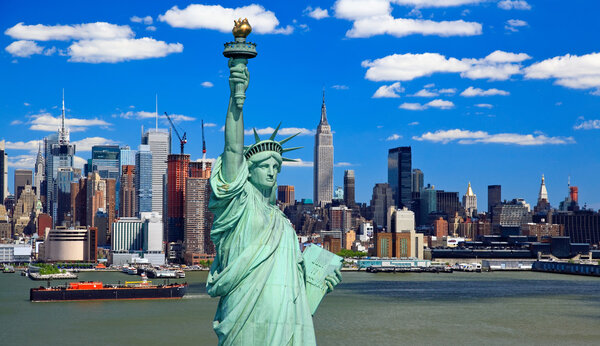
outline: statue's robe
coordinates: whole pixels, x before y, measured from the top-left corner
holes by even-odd
[[[248,167],[245,160],[234,182],[225,182],[222,173],[222,162],[220,156],[214,165],[210,181],[212,191],[209,207],[215,216],[211,232],[211,239],[215,245],[216,255],[207,280],[207,291],[212,297],[221,296],[213,324],[220,345],[316,345],[314,327],[306,295],[303,262],[296,234],[289,221],[277,206],[267,203],[261,193],[248,181]]]

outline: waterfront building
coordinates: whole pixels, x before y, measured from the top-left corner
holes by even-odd
[[[186,196],[186,181],[189,175],[189,171],[190,155],[186,154],[169,154],[167,162],[167,172],[168,176],[167,183],[167,209],[166,213],[167,223],[167,228],[165,238],[168,242],[181,242],[184,238],[184,216]]]
[[[0,142],[0,201],[3,205],[5,200],[8,196],[8,161],[7,154],[5,148],[5,139]]]
[[[161,216],[157,213],[148,213],[144,212],[140,214],[140,218],[121,218],[112,224],[111,251],[111,263],[117,265],[121,265],[134,262],[134,259],[145,258],[147,262],[153,265],[161,265],[165,263],[165,255],[163,249],[163,225]]]
[[[279,185],[278,188],[278,196],[277,198],[278,202],[284,206],[287,206],[295,204],[295,190],[293,185]]]
[[[317,129],[315,137],[314,156],[314,167],[313,196],[313,200],[315,207],[322,207],[332,202],[333,192],[333,175],[334,157],[333,136],[327,117],[324,93],[321,110],[321,117]]]
[[[352,208],[355,206],[355,174],[354,170],[345,170],[344,175],[344,203],[347,207]]]
[[[600,213],[589,210],[577,210],[579,211],[557,212],[552,214],[551,223],[565,226],[564,227],[564,235],[570,238],[572,243],[583,243],[600,245]]]
[[[121,168],[122,174],[120,178],[119,201],[120,204],[119,209],[119,217],[135,217],[137,214],[137,202],[135,184],[135,165],[123,165]]]
[[[389,149],[388,154],[388,183],[392,190],[393,194],[393,198],[397,207],[405,206],[409,208],[411,207],[412,194],[412,161],[411,146],[406,147],[400,147]]]
[[[137,193],[137,203],[136,203],[139,213],[144,212],[152,212],[152,206],[153,186],[152,179],[153,175],[152,166],[152,153],[148,145],[140,145],[136,155],[135,172],[137,172],[135,176],[135,186]]]
[[[44,158],[42,153],[41,144],[40,144],[37,155],[36,160],[35,166],[34,185],[36,189],[36,195],[38,199],[42,200],[43,205],[45,202],[45,198],[41,199],[43,194],[45,196],[45,189],[45,163]]]
[[[208,206],[211,190],[209,179],[211,171],[211,162],[205,162],[202,174],[189,177],[186,181],[185,220],[183,250],[183,255],[185,263],[189,265],[198,265],[200,260],[204,260],[214,255],[215,251],[214,246],[210,238],[210,229],[212,228],[213,214],[208,210]]]
[[[424,176],[423,172],[419,169],[413,169],[412,172],[412,192],[416,192],[420,193],[423,190],[424,186]]]
[[[488,213],[492,213],[494,207],[502,202],[501,195],[501,185],[488,185]]]
[[[33,186],[33,180],[32,182],[33,172],[31,169],[15,169],[14,174],[14,192],[16,200],[18,200],[22,191],[25,187],[27,185]]]
[[[77,261],[92,262],[96,262],[97,244],[97,229],[94,227],[80,227],[68,228],[60,226],[53,228],[46,232],[43,244],[40,247],[39,257],[44,261],[49,262],[60,262],[67,261],[72,262]]]
[[[373,216],[373,221],[376,228],[381,229],[387,225],[387,219],[388,211],[389,207],[394,206],[393,191],[389,184],[385,183],[377,183],[373,189],[372,199],[370,204]]]
[[[559,224],[543,223],[528,223],[521,225],[521,235],[526,236],[533,236],[537,237],[537,241],[541,241],[545,238],[562,237],[564,236],[564,225]]]
[[[149,146],[149,149],[152,154],[150,170],[152,181],[152,195],[151,193],[152,204],[151,211],[163,215],[163,211],[164,203],[163,199],[164,193],[164,187],[166,187],[168,182],[166,180],[168,155],[171,153],[171,133],[165,130],[156,128],[156,129],[148,131],[142,135],[141,144]],[[141,173],[142,175],[143,167],[136,171]],[[142,205],[140,202],[140,211],[146,211],[142,209]]]
[[[477,215],[477,197],[472,190],[470,182],[469,181],[467,191],[463,197],[463,207],[467,216],[472,217]]]
[[[0,263],[6,264],[19,263],[27,263],[31,262],[32,246],[28,244],[0,244]]]

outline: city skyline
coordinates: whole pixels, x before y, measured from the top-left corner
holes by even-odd
[[[278,184],[295,186],[296,198],[312,198],[312,180],[304,178],[312,171],[313,141],[321,103],[321,91],[324,87],[335,149],[334,187],[343,186],[344,169],[355,170],[356,201],[369,203],[374,184],[387,182],[387,151],[398,146],[412,146],[412,167],[423,170],[425,184],[464,195],[468,181],[478,197],[478,209],[484,211],[488,185],[502,185],[502,199],[523,198],[535,205],[541,177],[544,173],[550,202],[555,207],[568,195],[567,180],[579,188],[580,205],[600,209],[600,189],[595,180],[600,161],[593,150],[597,145],[599,90],[600,59],[590,35],[600,27],[593,17],[600,5],[579,0],[567,6],[557,1],[453,1],[461,6],[434,7],[431,1],[378,1],[367,13],[359,2],[341,0],[294,4],[263,1],[234,12],[243,4],[234,1],[218,5],[213,2],[166,4],[131,2],[118,7],[116,2],[93,4],[36,2],[37,11],[28,11],[28,4],[4,1],[0,14],[2,51],[0,59],[6,82],[0,88],[0,111],[6,124],[0,138],[5,139],[9,162],[9,190],[16,168],[34,168],[39,140],[58,130],[63,87],[66,95],[66,116],[77,167],[90,157],[92,144],[116,144],[138,149],[140,130],[154,128],[155,97],[158,93],[158,114],[167,111],[190,138],[186,150],[193,160],[201,158],[200,119],[205,120],[209,159],[216,157],[223,147],[222,121],[227,85],[226,65],[220,53],[220,46],[230,38],[231,14],[247,16],[255,29],[250,41],[257,42],[260,58],[249,63],[252,80],[245,111],[247,130],[256,127],[260,133],[270,133],[281,119],[283,137],[304,129],[294,144],[305,147],[296,154],[301,163],[283,168]],[[196,12],[208,4],[216,21],[210,22]],[[371,21],[376,15],[387,20],[378,26]],[[169,128],[162,115],[157,127]],[[93,47],[101,47],[101,54],[91,54]]]

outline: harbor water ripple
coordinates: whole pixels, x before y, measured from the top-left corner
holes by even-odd
[[[318,345],[583,345],[595,345],[600,339],[600,278],[529,272],[460,273],[446,274],[400,274],[343,272],[343,282],[324,301],[314,317]],[[216,345],[216,338],[212,329],[212,321],[218,300],[207,295],[205,287],[207,272],[188,272],[186,279],[170,280],[190,283],[187,295],[181,300],[108,301],[29,303],[29,288],[47,284],[14,274],[0,274],[0,344],[5,345],[153,345],[169,344],[190,345]],[[118,272],[79,273],[79,280],[93,280],[113,283],[138,279]],[[54,281],[53,286],[65,281]]]

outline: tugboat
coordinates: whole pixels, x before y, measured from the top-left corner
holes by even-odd
[[[143,276],[141,281],[126,282],[125,285],[115,284],[106,284],[94,281],[70,283],[63,286],[30,288],[30,299],[32,302],[53,301],[94,300],[147,299],[181,299],[185,294],[188,287],[188,283],[179,283],[160,285],[154,285]]]

